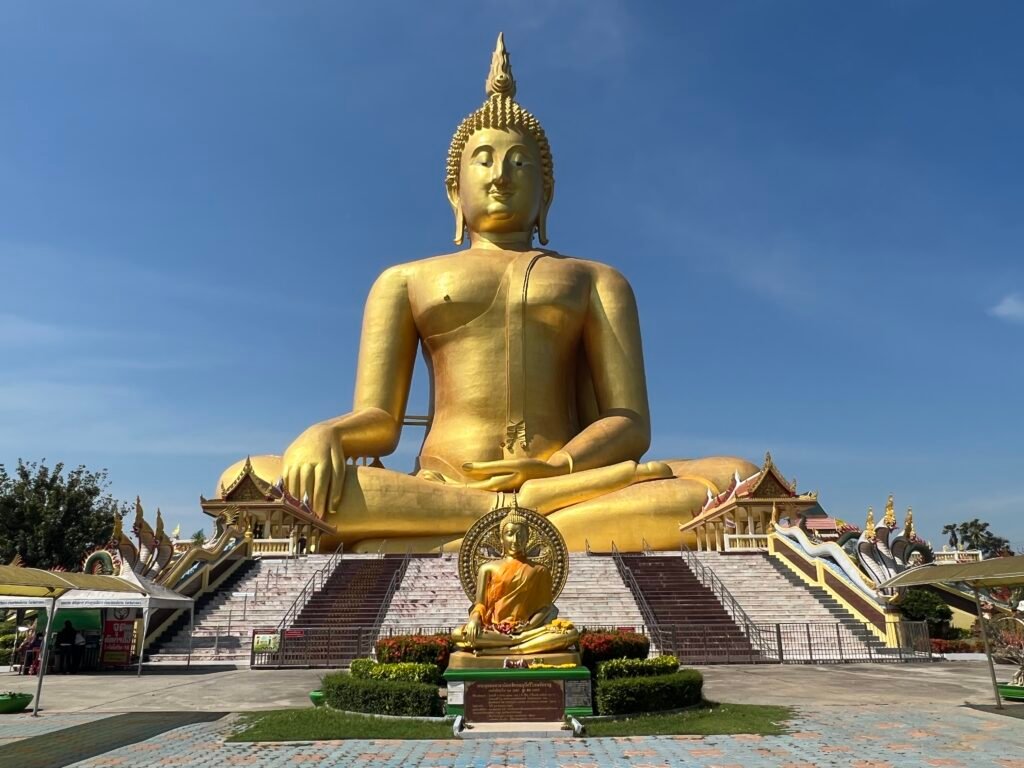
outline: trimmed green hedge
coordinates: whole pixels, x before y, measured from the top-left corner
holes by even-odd
[[[362,679],[385,680],[426,683],[440,686],[442,680],[441,669],[434,664],[430,663],[402,662],[398,663],[378,663],[371,659],[356,659],[351,663],[350,670],[353,677]]]
[[[679,667],[679,663],[675,656],[668,655],[643,659],[622,658],[606,661],[599,663],[597,669],[597,679],[602,680],[608,680],[629,677],[646,677],[670,674],[677,671]]]
[[[596,693],[597,713],[603,715],[648,712],[675,709],[697,704],[702,701],[703,678],[700,672],[692,669],[683,669],[670,674],[644,677],[629,677],[599,680]]]
[[[454,643],[449,635],[403,635],[379,639],[376,644],[376,657],[380,663],[392,663],[409,662],[434,664],[442,669],[447,667],[450,654],[454,648]]]
[[[649,655],[650,641],[646,636],[631,631],[597,632],[584,631],[581,635],[579,641],[582,664],[590,669],[592,675],[596,674],[597,666],[600,662],[618,658],[645,659]]]
[[[348,674],[335,673],[324,676],[321,687],[325,703],[335,709],[362,713],[413,716],[437,716],[442,714],[442,705],[437,686],[425,683],[382,680],[361,679]]]

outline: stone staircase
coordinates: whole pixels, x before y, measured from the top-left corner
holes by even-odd
[[[394,595],[381,627],[381,634],[428,634],[436,632],[447,632],[465,622],[469,606],[469,601],[462,588],[458,575],[457,567],[458,559],[456,554],[444,554],[439,556],[411,556],[403,581]]]
[[[875,657],[884,658],[889,655],[880,641],[822,588],[809,586],[764,552],[725,553],[704,551],[692,553],[717,576],[751,620],[758,625],[779,625],[778,631],[773,627],[762,627],[760,631],[775,657],[777,646],[781,640],[783,660],[797,662],[859,660],[868,661]]]
[[[338,567],[319,592],[314,594],[285,633],[287,645],[291,647],[290,653],[297,653],[305,666],[322,667],[345,667],[353,658],[370,655],[378,630],[377,623],[382,607],[387,610],[392,582],[396,577],[401,578],[405,555],[350,555],[343,558]]]
[[[459,581],[456,554],[447,554],[440,556],[412,556],[403,581],[392,600],[381,628],[381,635],[393,634],[447,632],[465,622],[470,604]],[[605,556],[589,556],[583,553],[570,553],[567,582],[556,603],[561,616],[571,620],[579,627],[642,628],[643,619],[630,592],[620,577],[613,560]]]
[[[196,605],[191,659],[193,663],[218,662],[245,664],[249,663],[252,630],[256,628],[275,628],[315,571],[326,566],[330,555],[310,555],[297,559],[280,559],[255,560],[242,567],[216,591],[201,598]],[[148,661],[154,663],[184,663],[188,657],[189,637],[188,613],[184,612],[161,636],[152,642],[147,650]]]
[[[662,653],[676,655],[683,663],[702,664],[755,662],[764,660],[754,649],[746,636],[719,601],[715,594],[698,580],[678,553],[668,554],[621,554],[622,562],[632,573],[643,597],[651,610],[656,627],[651,640]]]
[[[557,604],[560,614],[579,627],[643,630],[644,621],[633,595],[623,581],[612,557],[605,555],[588,555],[584,553],[570,553],[568,578]]]

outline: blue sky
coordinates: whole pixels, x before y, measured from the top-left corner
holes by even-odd
[[[206,523],[197,506],[226,464],[249,453],[280,452],[304,427],[349,409],[363,298],[385,266],[450,250],[451,219],[442,184],[446,146],[459,119],[479,105],[496,32],[504,29],[523,105],[539,116],[553,145],[557,186],[549,223],[551,248],[616,265],[638,293],[655,430],[652,458],[738,453],[759,462],[766,449],[835,515],[859,521],[891,492],[936,544],[942,523],[981,516],[1003,535],[1024,543],[1021,383],[1024,379],[1024,142],[1024,50],[1018,41],[1024,13],[1015,3],[825,2],[626,3],[622,2],[325,3],[178,2],[4,3],[0,19],[0,463],[22,457],[108,468],[116,495],[135,497],[188,532]],[[421,432],[411,429],[388,466],[410,470]],[[422,375],[409,411],[426,411]]]

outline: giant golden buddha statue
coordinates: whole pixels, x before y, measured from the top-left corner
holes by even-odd
[[[486,83],[487,100],[458,126],[448,152],[446,185],[455,220],[455,243],[462,244],[468,232],[469,248],[388,268],[374,283],[365,306],[352,411],[308,427],[280,456],[252,456],[253,470],[268,482],[283,479],[286,489],[334,527],[347,547],[368,551],[429,551],[457,539],[482,515],[503,505],[505,492],[518,492],[518,503],[550,517],[572,550],[607,550],[614,540],[621,549],[639,549],[644,538],[654,548],[675,548],[679,542],[678,523],[700,508],[708,493],[724,488],[737,470],[744,478],[758,469],[744,460],[727,457],[640,463],[650,444],[651,430],[637,306],[628,281],[613,267],[534,246],[547,244],[547,217],[555,193],[551,146],[538,120],[515,101],[516,86],[500,35]],[[395,451],[405,416],[417,348],[421,349],[431,376],[429,423],[414,475],[385,469],[379,459]],[[243,465],[241,461],[223,473],[220,487],[230,484]]]

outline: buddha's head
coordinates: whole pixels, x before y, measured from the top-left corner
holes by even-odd
[[[514,508],[502,519],[500,526],[503,554],[507,556],[522,558],[526,558],[526,550],[529,539],[529,526],[526,518],[518,509]]]
[[[547,244],[546,218],[554,193],[553,161],[547,138],[538,120],[514,101],[516,89],[502,35],[499,35],[486,85],[487,99],[482,106],[461,122],[452,139],[447,158],[446,189],[455,217],[455,242],[461,244],[467,227],[473,232],[511,234],[522,232],[531,237],[535,231],[541,244]]]

